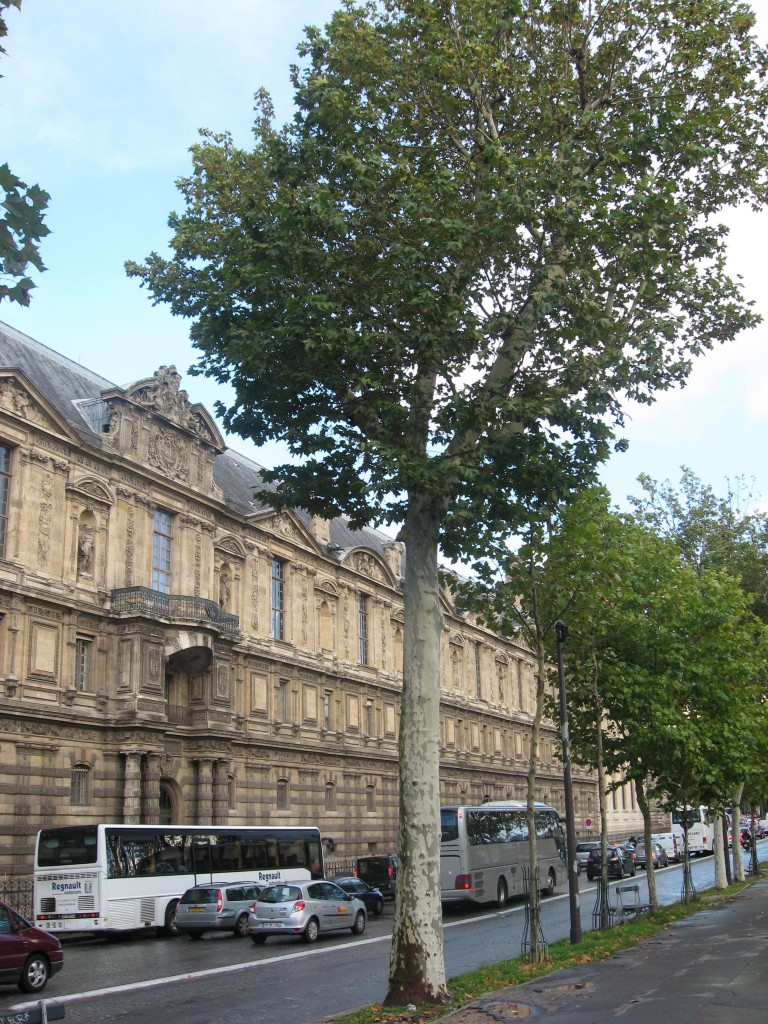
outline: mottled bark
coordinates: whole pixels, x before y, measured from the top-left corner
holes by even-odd
[[[399,743],[400,827],[398,882],[390,961],[389,988],[384,1005],[446,1003],[448,999],[445,975],[439,876],[440,833],[439,742],[441,608],[439,599],[438,554],[439,515],[429,504],[411,499],[406,526],[407,549],[404,606],[405,610],[403,688]]]

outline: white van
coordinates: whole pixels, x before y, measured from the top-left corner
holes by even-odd
[[[667,854],[669,861],[677,863],[682,859],[683,854],[682,843],[680,843],[676,834],[672,832],[652,834],[652,840],[659,843],[663,847]]]

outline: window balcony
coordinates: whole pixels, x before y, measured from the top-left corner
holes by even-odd
[[[239,617],[222,611],[218,604],[213,600],[192,596],[169,594],[143,587],[131,587],[111,591],[111,610],[117,614],[140,615],[175,622],[191,622],[211,626],[227,636],[238,637],[240,633]]]

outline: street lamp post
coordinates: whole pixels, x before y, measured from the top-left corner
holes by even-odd
[[[557,652],[562,752],[566,823],[567,861],[570,920],[570,944],[579,944],[582,940],[582,930],[580,912],[579,887],[576,860],[576,837],[569,734],[563,654],[563,646],[568,635],[568,629],[560,619],[555,624],[557,643]]]

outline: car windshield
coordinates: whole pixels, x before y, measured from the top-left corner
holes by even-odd
[[[273,886],[262,890],[258,897],[258,902],[272,904],[295,901],[301,899],[301,890],[295,886]]]

